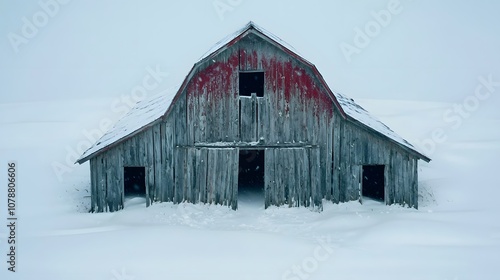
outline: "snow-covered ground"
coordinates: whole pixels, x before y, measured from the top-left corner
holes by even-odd
[[[421,197],[419,210],[390,206],[367,200],[363,205],[353,202],[335,205],[325,201],[323,213],[312,212],[305,208],[272,207],[266,210],[258,196],[248,197],[241,202],[237,212],[222,206],[162,203],[146,208],[140,198],[128,200],[124,211],[96,214],[87,213],[89,205],[89,174],[88,165],[66,167],[63,173],[54,171],[54,164],[77,160],[73,152],[86,144],[83,131],[93,131],[102,119],[116,117],[108,111],[112,99],[67,100],[0,104],[0,162],[4,170],[0,172],[0,214],[6,217],[6,162],[16,160],[18,167],[18,229],[17,274],[7,272],[6,218],[2,218],[0,230],[0,279],[286,279],[498,279],[497,263],[500,258],[500,238],[498,160],[500,153],[500,119],[493,102],[485,102],[456,128],[442,120],[442,113],[451,108],[451,103],[391,100],[356,100],[366,109],[411,142],[417,144],[432,136],[433,130],[442,129],[448,138],[430,151],[431,163],[421,163],[419,168]]]

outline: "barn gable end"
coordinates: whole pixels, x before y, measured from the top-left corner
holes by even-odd
[[[92,210],[99,212],[123,209],[125,197],[124,184],[124,167],[143,167],[147,206],[156,201],[163,201],[224,204],[236,210],[238,204],[239,155],[243,151],[261,151],[264,155],[264,206],[276,205],[305,206],[321,210],[323,199],[339,202],[362,199],[363,191],[363,174],[371,170],[382,170],[383,197],[386,204],[398,203],[418,207],[417,159],[430,160],[387,127],[370,116],[366,111],[344,96],[330,90],[314,65],[299,56],[276,37],[250,22],[246,27],[226,39],[195,64],[173,98],[156,97],[149,101],[141,102],[126,118],[133,119],[135,112],[150,112],[142,125],[135,125],[134,129],[127,128],[127,122],[119,123],[80,158],[79,163],[90,159],[92,200]],[[262,82],[263,91],[253,85]],[[249,84],[252,92],[248,92],[243,84]],[[380,166],[371,169],[366,166]]]

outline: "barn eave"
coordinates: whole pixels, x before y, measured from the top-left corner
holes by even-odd
[[[418,151],[414,148],[404,145],[388,136],[367,125],[352,117],[348,116],[347,116],[346,120],[369,132],[374,133],[379,136],[385,139],[399,147],[411,155],[415,156],[419,159],[423,160],[428,163],[432,160],[429,157]],[[410,144],[408,143],[408,145],[412,145]]]
[[[139,129],[133,132],[128,135],[118,139],[114,142],[101,148],[90,154],[77,160],[75,163],[82,164],[91,159],[107,151],[108,151],[117,146],[123,142],[147,130],[158,123],[163,119],[159,118],[145,125]]]

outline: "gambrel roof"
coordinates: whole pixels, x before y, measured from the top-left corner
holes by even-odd
[[[199,65],[219,54],[231,46],[250,33],[256,34],[308,66],[327,90],[331,99],[340,113],[344,118],[359,124],[375,132],[393,142],[419,158],[429,162],[431,159],[419,151],[411,144],[396,133],[380,121],[372,116],[352,99],[331,90],[315,66],[311,63],[302,57],[288,44],[278,37],[258,26],[254,22],[250,22],[241,29],[223,39],[216,44],[196,62],[184,80],[182,84],[175,88],[151,97],[145,100],[141,101],[122,118],[76,161],[80,164],[120,143],[158,123],[170,113],[171,106],[184,90]]]

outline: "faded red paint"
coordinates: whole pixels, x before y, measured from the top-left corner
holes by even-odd
[[[246,68],[245,69],[246,65],[245,67],[246,59],[246,51],[240,49],[239,52],[239,69],[245,70]]]
[[[196,97],[204,92],[205,88],[211,97],[220,98],[224,94],[232,93],[234,89],[234,81],[231,80],[235,71],[238,71],[238,54],[234,53],[229,58],[227,62],[221,61],[216,61],[211,64],[210,65],[193,76],[187,87],[188,97]]]
[[[330,117],[333,112],[333,103],[327,92],[318,85],[318,80],[309,74],[304,68],[300,67],[294,58],[287,56],[269,57],[264,54],[259,55],[256,50],[245,50],[235,50],[229,57],[227,62],[223,61],[215,61],[195,75],[188,84],[188,98],[194,98],[203,93],[205,88],[211,102],[218,102],[223,96],[221,95],[237,94],[237,72],[240,68],[244,70],[256,70],[260,62],[265,73],[265,86],[266,92],[273,92],[281,96],[279,93],[282,92],[284,100],[284,113],[289,113],[289,105],[292,99],[306,101],[313,106],[307,106],[315,115],[320,111],[326,111]],[[276,99],[277,103],[275,108],[278,108],[280,100]],[[216,104],[207,104],[210,106]],[[309,101],[313,101],[312,105]]]
[[[249,58],[249,64],[251,69],[248,70],[253,70],[258,69],[258,58],[257,53],[254,49],[251,53],[251,56]]]
[[[288,105],[291,100],[293,94],[299,94],[303,95],[302,100],[313,100],[317,108],[327,111],[331,117],[333,110],[333,103],[327,93],[318,86],[314,78],[310,75],[302,68],[298,66],[290,60],[282,61],[274,57],[269,58],[264,58],[262,64],[264,68],[266,80],[266,90],[277,93],[282,91],[286,107],[285,109],[288,113]],[[297,87],[298,92],[295,91]]]

